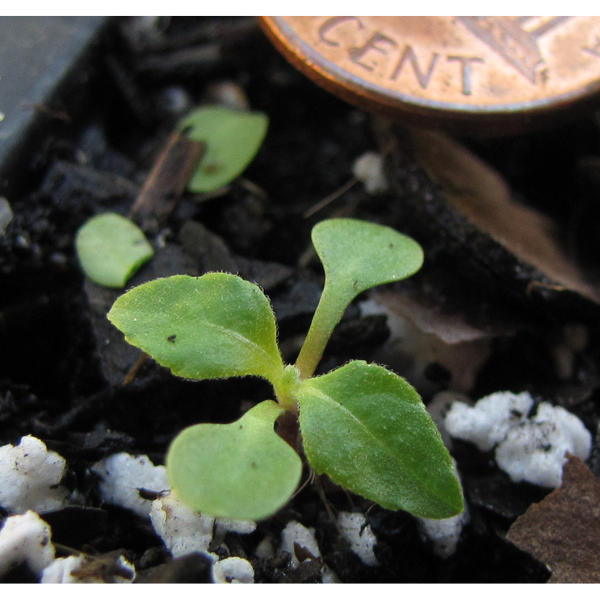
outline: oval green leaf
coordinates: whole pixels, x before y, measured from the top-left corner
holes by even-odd
[[[84,273],[93,281],[102,286],[110,288],[122,288],[138,269],[142,265],[152,257],[154,252],[141,229],[130,220],[116,213],[104,213],[90,219],[78,230],[75,242],[77,256]]]
[[[365,290],[382,284],[400,280],[408,277],[420,269],[423,263],[423,250],[417,242],[391,228],[366,221],[351,219],[329,219],[319,223],[312,229],[312,240],[317,253],[324,266],[328,285],[335,288],[337,294],[343,293],[352,299]]]
[[[224,273],[209,273],[199,278],[181,275],[155,280],[134,288],[118,298],[108,314],[108,319],[124,333],[127,341],[151,355],[160,364],[169,368],[175,375],[193,379],[204,379],[251,375],[268,378],[277,388],[284,374],[284,365],[277,345],[275,317],[268,299],[259,287],[235,275]]]
[[[262,145],[268,126],[268,118],[265,114],[257,112],[240,112],[216,106],[200,108],[187,116],[181,123],[181,129],[189,128],[187,134],[192,140],[205,142],[206,151],[197,169],[188,185],[190,191],[199,193],[217,190],[228,184],[240,175],[250,163]]]
[[[417,516],[438,519],[454,516],[463,510],[462,488],[455,475],[451,458],[434,423],[429,416],[417,392],[404,379],[380,366],[356,360],[326,375],[302,381],[298,390],[300,425],[306,456],[317,473],[325,473],[338,484],[391,510],[405,510]]]
[[[274,422],[284,410],[273,401],[265,401],[255,406],[236,422],[229,424],[201,424],[190,427],[179,434],[170,447],[166,461],[168,475],[175,494],[186,504],[197,511],[221,518],[258,520],[272,515],[288,502],[298,485],[302,470],[302,462],[297,453],[274,432]]]

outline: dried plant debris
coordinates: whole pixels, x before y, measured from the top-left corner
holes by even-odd
[[[447,386],[454,391],[468,393],[472,388],[480,369],[490,355],[491,339],[485,332],[454,320],[449,316],[435,313],[417,305],[399,291],[386,290],[372,294],[370,299],[360,303],[361,316],[385,315],[390,334],[389,339],[375,351],[373,358],[376,362],[387,365],[401,373],[423,393],[432,395]]]
[[[600,483],[580,458],[571,455],[564,469],[562,486],[554,491],[538,504],[533,504],[526,513],[517,519],[508,532],[508,539],[521,549],[528,552],[549,566],[552,572],[549,583],[600,583]]]
[[[431,248],[460,260],[482,279],[482,284],[495,285],[506,295],[510,291],[525,295],[530,294],[533,288],[539,288],[546,292],[570,291],[595,303],[600,302],[600,290],[587,282],[578,266],[567,255],[560,243],[553,222],[540,213],[517,203],[507,185],[497,172],[458,143],[441,133],[415,129],[407,130],[397,126],[386,125],[378,127],[381,147],[393,149],[388,153],[386,174],[393,192],[402,197],[402,219],[409,219],[421,229],[418,239],[429,238]]]
[[[55,559],[43,572],[40,583],[133,583],[136,575],[134,566],[117,551],[101,556],[89,556],[81,555]]]

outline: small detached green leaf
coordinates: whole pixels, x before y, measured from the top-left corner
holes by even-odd
[[[205,142],[206,152],[188,186],[189,191],[198,193],[218,190],[238,177],[251,162],[262,145],[268,126],[268,118],[264,113],[235,111],[221,107],[213,106],[198,109],[186,117],[181,124],[182,129],[190,128],[187,133],[192,140]]]
[[[94,282],[102,286],[110,288],[122,288],[141,266],[153,256],[154,251],[141,229],[130,220],[116,213],[105,213],[94,217],[87,221],[77,232],[75,243],[78,259],[85,274]]]
[[[251,375],[266,377],[277,389],[284,376],[284,365],[277,345],[275,317],[268,299],[259,287],[235,275],[224,273],[210,273],[198,278],[182,275],[159,279],[138,286],[118,298],[108,314],[108,319],[124,333],[126,341],[151,355],[158,363],[169,368],[175,375],[192,379],[204,379]]]
[[[434,423],[429,416],[418,394],[404,379],[380,366],[354,361],[326,375],[302,381],[297,392],[300,410],[299,419],[306,457],[318,474],[325,473],[338,484],[391,510],[405,510],[417,516],[438,519],[454,516],[464,510],[460,484],[455,476],[451,458]]]
[[[287,503],[297,487],[302,473],[302,462],[297,453],[274,432],[274,422],[285,410],[272,401],[265,401],[255,406],[236,422],[229,424],[200,424],[187,428],[174,440],[167,455],[166,464],[169,478],[174,492],[185,504],[198,511],[220,518],[257,520],[270,516]]]

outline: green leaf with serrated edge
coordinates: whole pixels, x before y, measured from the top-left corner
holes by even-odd
[[[147,261],[152,257],[154,252],[141,229],[131,221],[116,213],[104,213],[89,219],[77,232],[75,243],[77,256],[84,273],[93,281],[102,286],[112,288],[120,288],[124,287],[128,279]]]
[[[319,223],[312,229],[312,240],[317,253],[323,264],[326,276],[324,290],[304,345],[296,363],[303,378],[312,376],[327,342],[351,301],[359,294],[372,287],[406,278],[418,271],[423,262],[423,250],[417,242],[389,227],[354,219],[330,219]]]
[[[274,422],[285,410],[272,401],[265,401],[255,406],[236,422],[229,424],[200,424],[188,428],[179,434],[170,447],[166,461],[168,476],[175,494],[186,504],[195,510],[220,518],[257,520],[270,516],[288,502],[298,485],[302,470],[302,462],[297,453],[274,432]]]
[[[212,106],[198,109],[186,117],[180,125],[182,129],[189,128],[187,134],[192,140],[206,142],[206,151],[197,169],[188,185],[189,190],[197,193],[213,191],[221,188],[235,179],[246,169],[262,145],[268,126],[268,118],[264,113],[235,111],[221,107]]]
[[[192,379],[204,379],[251,375],[266,377],[277,388],[284,374],[284,368],[277,344],[275,317],[268,299],[259,287],[235,275],[223,273],[209,273],[198,278],[181,275],[151,281],[132,289],[116,300],[108,315],[109,320],[124,333],[126,341],[151,355],[158,363],[169,368],[175,375]]]
[[[418,394],[404,379],[380,366],[354,361],[328,374],[302,381],[297,390],[300,411],[299,419],[305,453],[312,467],[319,473],[326,473],[332,480],[346,488],[392,510],[405,510],[417,516],[437,519],[448,518],[464,510],[461,487],[454,473],[452,462],[435,425],[429,416]]]

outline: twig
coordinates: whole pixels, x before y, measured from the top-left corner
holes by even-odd
[[[325,494],[320,476],[312,470],[312,467],[310,467],[314,474],[314,484],[318,495],[323,503],[325,507],[329,517],[338,531],[338,533],[344,537],[347,537],[340,525],[338,520],[334,514],[330,503],[327,499]]]
[[[122,386],[126,386],[130,384],[137,375],[139,371],[145,363],[150,356],[144,352],[130,370],[125,377],[122,382]]]
[[[352,178],[342,186],[319,202],[314,205],[306,211],[303,215],[304,218],[308,218],[314,214],[334,201],[353,187],[357,182],[358,184],[358,179]]]
[[[149,225],[155,222],[162,224],[174,209],[181,195],[185,189],[205,151],[206,145],[202,142],[193,141],[184,132],[178,131],[171,136],[154,165],[129,214],[130,218],[137,216],[141,221],[143,225]]]

